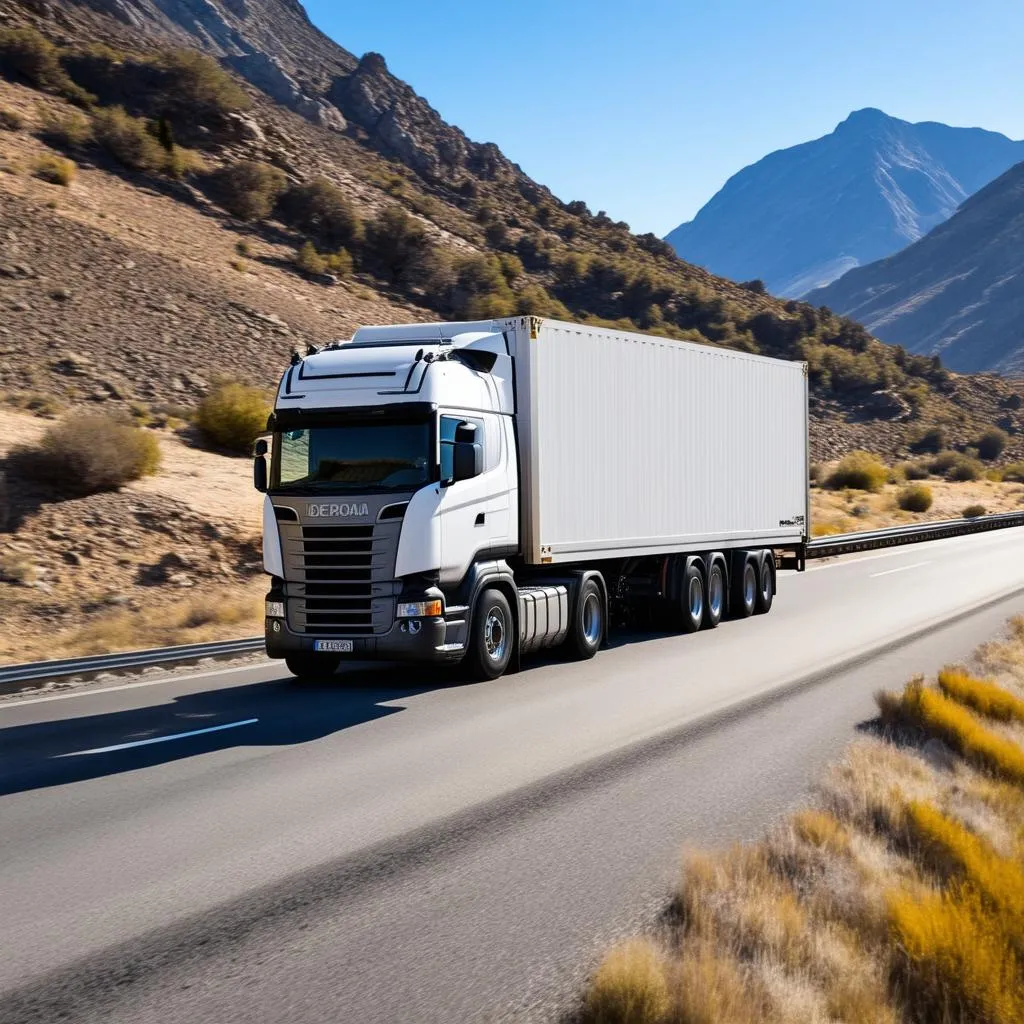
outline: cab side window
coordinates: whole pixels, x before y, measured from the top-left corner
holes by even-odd
[[[459,425],[463,423],[469,423],[477,426],[477,438],[480,443],[485,444],[484,457],[484,465],[487,466],[487,450],[485,442],[485,433],[483,420],[477,418],[442,415],[440,419],[440,464],[442,481],[451,480],[454,474],[454,447],[456,431]]]

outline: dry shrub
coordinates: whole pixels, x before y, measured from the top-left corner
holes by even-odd
[[[1011,1024],[1024,1020],[1024,983],[1012,948],[981,895],[969,886],[954,886],[944,892],[895,890],[888,899],[894,939],[893,980],[914,1012],[914,1018],[924,1021],[970,1021]]]
[[[247,453],[258,435],[265,431],[271,407],[266,395],[260,389],[236,383],[229,382],[216,385],[202,400],[196,412],[196,424],[209,440],[221,447],[240,453]]]
[[[673,978],[673,994],[677,1010],[674,1018],[681,1024],[716,1024],[727,1021],[731,1024],[761,1024],[766,1018],[768,1008],[763,997],[752,991],[752,985],[736,958],[707,941],[687,946]]]
[[[34,169],[36,177],[53,184],[69,187],[73,182],[77,173],[77,166],[74,161],[48,154],[44,154],[37,158]]]
[[[269,164],[254,160],[242,160],[225,166],[211,176],[211,184],[218,202],[232,215],[246,221],[262,220],[270,215],[287,186],[287,179],[283,171]]]
[[[897,504],[901,510],[918,513],[922,513],[928,510],[933,502],[933,496],[931,488],[922,484],[912,484],[900,489],[897,495]]]
[[[1024,462],[1017,462],[1005,466],[1002,471],[1002,479],[1007,482],[1024,483]]]
[[[661,954],[653,943],[640,939],[631,939],[612,949],[606,956],[595,973],[586,997],[584,1015],[589,1024],[655,1024],[663,1020],[670,1006],[669,989]]]
[[[94,119],[95,138],[116,160],[129,169],[146,172],[158,171],[164,167],[168,156],[167,152],[150,132],[146,120],[128,115],[123,107],[112,107],[98,112]]]
[[[1003,721],[1013,721],[1024,722],[1024,701],[994,683],[976,679],[960,669],[946,668],[939,672],[937,681],[940,688],[946,696],[988,717]]]
[[[72,111],[67,113],[51,115],[45,120],[42,130],[43,139],[56,147],[64,149],[76,149],[86,145],[93,140],[93,125],[89,118],[78,112]]]
[[[988,730],[969,712],[960,705],[917,680],[907,685],[902,694],[879,694],[877,699],[884,718],[906,723],[942,740],[957,752],[984,771],[993,772],[1015,782],[1024,784],[1024,750],[1013,742]]]
[[[903,480],[913,482],[927,479],[930,475],[927,465],[920,462],[908,462],[901,463],[895,468],[901,475]]]
[[[982,463],[966,454],[953,451],[944,451],[928,464],[931,472],[954,482],[969,482],[981,479],[985,474],[985,469]]]
[[[290,224],[328,246],[342,246],[351,247],[361,241],[363,234],[362,224],[349,200],[339,188],[323,177],[290,188],[280,197],[280,209],[283,217]]]
[[[9,131],[17,131],[24,127],[24,118],[18,112],[10,110],[6,108],[0,108],[0,130]]]
[[[987,514],[987,509],[984,505],[978,504],[972,504],[963,509],[962,514],[962,518],[969,519],[978,518]]]
[[[162,53],[157,64],[168,78],[164,93],[179,108],[199,114],[203,120],[211,115],[223,115],[248,109],[252,105],[249,96],[228,73],[211,57],[191,49],[183,49]]]
[[[855,451],[844,457],[828,477],[826,484],[831,489],[850,488],[872,492],[880,491],[889,479],[889,471],[885,464],[875,456],[865,451]]]
[[[327,259],[319,253],[313,243],[308,240],[294,253],[293,263],[300,272],[311,277],[315,277],[325,274],[327,270]]]
[[[85,106],[96,99],[80,87],[68,75],[60,61],[61,51],[49,40],[36,29],[29,27],[0,29],[0,66],[6,73],[21,77],[38,88],[61,93],[74,102]]]
[[[47,431],[37,447],[21,447],[11,453],[10,459],[17,475],[44,483],[57,492],[72,494],[87,494],[116,489],[131,481],[157,472],[160,461],[160,449],[155,435],[102,413],[81,413],[69,416]]]

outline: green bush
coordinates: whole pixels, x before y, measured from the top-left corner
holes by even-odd
[[[196,413],[196,424],[209,441],[218,446],[240,453],[248,453],[255,438],[266,429],[271,407],[266,395],[259,389],[232,382],[218,384],[202,399]]]
[[[1011,482],[1024,483],[1024,462],[1018,462],[1007,465],[1003,468],[1002,479],[1007,482]]]
[[[943,451],[948,443],[946,431],[941,427],[937,426],[928,429],[918,436],[910,445],[911,450],[917,453],[933,453],[937,454]]]
[[[156,437],[149,432],[104,414],[81,413],[71,415],[47,431],[37,447],[23,447],[12,452],[11,459],[17,475],[47,484],[56,491],[71,494],[87,494],[116,489],[128,482],[156,472],[160,462],[160,451]]]
[[[72,184],[77,173],[77,165],[71,160],[50,154],[44,154],[35,161],[35,175],[41,179],[50,183],[68,187]]]
[[[308,182],[293,186],[285,191],[280,200],[281,213],[286,222],[328,246],[344,246],[350,249],[361,241],[363,234],[362,224],[351,204],[340,189],[325,178],[320,177]]]
[[[167,160],[167,154],[159,142],[150,132],[146,120],[128,115],[123,107],[113,107],[98,111],[94,118],[94,129],[97,142],[120,163],[129,169],[146,172],[155,172],[164,168]]]
[[[962,513],[962,518],[969,519],[978,518],[987,514],[987,510],[986,507],[980,504],[972,504],[964,509]]]
[[[287,187],[287,178],[280,169],[266,163],[254,160],[243,160],[224,166],[211,176],[215,199],[232,215],[246,221],[262,220],[269,216]]]
[[[918,483],[905,486],[898,492],[897,501],[899,508],[905,511],[920,513],[927,511],[933,504],[933,495],[931,489],[925,485]]]
[[[976,445],[980,459],[987,461],[993,461],[999,458],[1005,449],[1008,441],[1008,436],[1005,431],[998,428],[990,428],[978,440]]]
[[[854,451],[843,458],[827,479],[826,484],[831,489],[851,488],[865,491],[876,492],[882,489],[889,477],[888,467],[875,456],[865,451]]]

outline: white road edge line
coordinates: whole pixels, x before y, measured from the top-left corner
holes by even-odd
[[[175,734],[85,750],[56,755],[60,757],[66,757],[81,756],[119,751],[137,747],[161,743],[239,727],[258,723],[257,717],[251,719]]]
[[[869,574],[869,578],[876,578],[886,576],[892,574],[910,570],[932,564],[931,561],[925,561],[878,572]]]

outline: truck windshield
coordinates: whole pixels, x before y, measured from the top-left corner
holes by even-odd
[[[431,481],[433,467],[430,424],[425,422],[397,423],[350,424],[285,431],[277,435],[271,485],[274,490],[319,490],[335,492],[359,492],[416,489]]]

